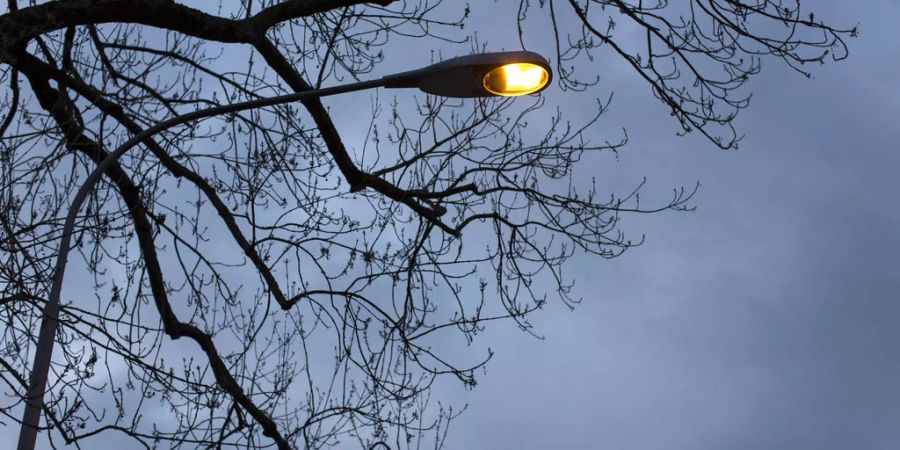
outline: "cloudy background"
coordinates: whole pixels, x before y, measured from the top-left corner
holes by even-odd
[[[702,184],[692,213],[667,213],[625,218],[622,226],[633,236],[647,235],[647,243],[611,261],[581,257],[571,262],[568,275],[576,280],[574,295],[585,300],[574,312],[554,301],[531,319],[543,341],[519,331],[512,323],[491,325],[478,342],[496,353],[475,390],[465,390],[449,378],[435,388],[436,399],[469,409],[451,425],[447,449],[900,449],[900,234],[898,123],[900,115],[900,33],[895,30],[900,4],[890,0],[863,2],[809,2],[824,21],[841,25],[860,24],[860,37],[850,41],[851,57],[847,61],[815,68],[812,81],[770,60],[750,83],[755,99],[737,121],[746,136],[739,151],[721,151],[698,136],[676,137],[676,124],[642,81],[611,59],[596,96],[615,91],[612,108],[591,133],[614,140],[626,126],[631,141],[617,159],[608,155],[583,161],[584,175],[624,193],[647,177],[643,198],[667,201],[673,187]],[[466,30],[474,31],[495,50],[516,48],[513,13],[496,14],[504,4],[476,5]],[[343,131],[368,122],[369,107],[358,107],[367,95],[327,100]],[[406,60],[388,59],[384,70],[405,69],[429,60],[432,48],[406,41],[390,50]],[[549,103],[573,105],[566,114],[578,115],[579,95],[552,88],[545,93]],[[459,54],[462,47],[447,45],[445,57]],[[345,141],[365,139],[348,131]],[[12,440],[0,442],[0,448],[12,448]]]
[[[621,181],[623,187],[647,177],[646,195],[666,195],[668,188],[702,182],[694,213],[671,213],[626,219],[626,230],[647,233],[647,244],[609,262],[586,258],[575,262],[576,293],[585,300],[573,313],[557,302],[532,319],[545,340],[536,340],[510,326],[492,328],[484,337],[498,353],[475,391],[456,393],[470,408],[454,425],[447,447],[474,449],[900,449],[900,211],[897,196],[900,191],[900,75],[900,33],[896,28],[900,6],[892,1],[861,2],[814,2],[817,16],[837,24],[860,24],[860,37],[850,41],[851,59],[815,69],[811,81],[770,60],[751,84],[755,99],[737,122],[746,136],[738,152],[720,152],[698,137],[675,138],[672,120],[638,80],[614,73],[608,81],[616,87],[616,98],[604,126],[628,126],[631,141],[618,160],[598,170]]]

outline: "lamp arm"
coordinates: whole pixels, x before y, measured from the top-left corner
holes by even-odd
[[[44,309],[28,390],[25,399],[25,406],[18,444],[18,450],[32,450],[35,445],[37,432],[40,426],[40,414],[47,382],[60,309],[60,295],[76,217],[85,200],[105,171],[130,149],[145,139],[175,126],[204,118],[247,110],[345,93],[384,86],[389,76],[384,78],[307,91],[213,107],[195,111],[167,119],[135,135],[104,158],[89,175],[76,194],[69,208],[64,225],[57,254],[49,299]]]

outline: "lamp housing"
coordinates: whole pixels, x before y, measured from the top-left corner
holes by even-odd
[[[521,95],[539,92],[548,86],[552,78],[552,73],[549,62],[539,54],[527,51],[513,51],[475,54],[452,58],[420,69],[389,76],[382,78],[384,88],[418,88],[427,93],[439,96],[462,98]]]

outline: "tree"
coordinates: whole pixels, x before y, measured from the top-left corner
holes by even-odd
[[[690,209],[692,189],[675,189],[673,198],[649,208],[640,204],[637,190],[617,196],[571,181],[581,157],[590,152],[617,151],[627,137],[599,141],[591,130],[610,102],[599,98],[594,116],[569,122],[563,110],[547,111],[544,97],[466,101],[403,94],[389,101],[373,100],[371,123],[363,139],[349,140],[320,101],[256,110],[171,130],[145,141],[111,168],[80,217],[75,238],[78,255],[62,313],[51,382],[44,413],[50,441],[77,445],[119,435],[144,446],[318,448],[356,441],[361,447],[440,445],[457,410],[430,401],[429,387],[445,374],[471,387],[491,352],[460,358],[458,341],[469,344],[490,322],[506,319],[529,331],[528,316],[552,297],[574,306],[563,264],[578,251],[610,259],[634,245],[617,226],[621,215]],[[0,225],[0,315],[5,325],[0,346],[6,427],[17,423],[62,222],[71,197],[88,172],[121,141],[166,118],[199,108],[306,89],[372,75],[385,65],[392,46],[412,37],[463,51],[488,49],[469,34],[470,6],[436,1],[244,0],[201,10],[169,0],[77,0],[24,3],[10,0],[0,20],[0,118]],[[846,57],[845,39],[856,30],[831,27],[789,0],[647,0],[522,1],[514,12],[519,44],[526,49],[549,42],[557,87],[596,96],[597,54],[621,58],[673,115],[682,132],[697,131],[723,149],[737,148],[736,114],[748,105],[747,79],[759,71],[762,58],[778,60],[808,76],[805,65]]]

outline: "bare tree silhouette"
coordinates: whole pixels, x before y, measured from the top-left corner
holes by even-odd
[[[233,115],[161,133],[111,167],[78,220],[72,276],[92,294],[66,294],[44,415],[50,441],[80,446],[110,434],[124,435],[143,447],[319,448],[355,441],[363,448],[441,446],[456,410],[431,399],[430,388],[444,374],[471,386],[491,352],[460,361],[459,350],[492,320],[510,320],[529,330],[528,316],[553,296],[574,305],[563,263],[578,251],[610,259],[633,245],[617,227],[621,215],[688,209],[693,190],[676,189],[672,198],[648,208],[637,202],[638,189],[617,196],[571,182],[573,170],[585,153],[618,150],[625,138],[597,143],[587,134],[609,103],[599,98],[594,116],[571,121],[540,98],[457,101],[420,95],[413,103],[375,104],[364,144],[347,145],[329,110],[316,100]],[[385,47],[414,35],[423,43],[446,41],[467,44],[470,6],[438,1],[246,0],[199,9],[170,0],[75,0],[42,2],[9,0],[0,21],[0,227],[1,409],[6,427],[16,427],[65,210],[83,178],[116,144],[166,118],[203,107],[304,90],[370,74],[383,64]],[[733,120],[750,99],[744,85],[765,58],[782,61],[807,76],[806,64],[846,57],[845,39],[856,31],[825,25],[796,1],[667,0],[522,0],[514,6],[522,48],[537,39],[552,39],[558,87],[591,93],[597,70],[592,58],[602,53],[623,59],[667,107],[684,132],[696,130],[724,149],[735,148],[740,139]],[[636,30],[642,39],[619,38],[616,29]]]

